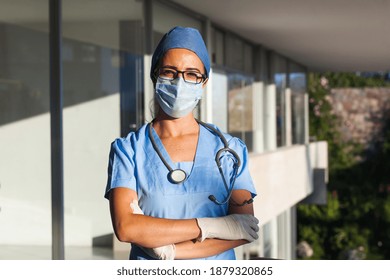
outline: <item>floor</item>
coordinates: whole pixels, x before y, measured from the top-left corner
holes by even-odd
[[[112,248],[104,247],[73,247],[65,247],[65,260],[117,260],[128,259],[128,252],[126,251],[113,252]],[[31,246],[9,245],[0,245],[0,260],[51,260],[51,246]]]

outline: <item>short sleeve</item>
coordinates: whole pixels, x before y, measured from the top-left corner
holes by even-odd
[[[108,176],[106,188],[105,192],[104,197],[108,199],[110,191],[117,187],[125,187],[131,189],[136,190],[135,166],[134,161],[134,151],[130,142],[129,138],[119,138],[112,142],[109,155],[108,170]]]
[[[229,141],[229,146],[238,154],[240,158],[241,164],[238,170],[237,177],[234,186],[235,190],[241,189],[248,190],[251,194],[253,199],[257,194],[251,175],[249,171],[249,159],[248,150],[244,142],[238,138],[234,137]]]

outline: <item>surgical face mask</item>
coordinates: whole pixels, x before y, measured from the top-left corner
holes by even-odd
[[[203,92],[202,83],[198,84],[193,84],[185,82],[181,77],[171,81],[168,81],[158,78],[156,84],[156,89],[155,89],[157,100],[160,106],[165,113],[170,116],[174,118],[178,118],[183,117],[190,113],[196,106],[201,98]]]

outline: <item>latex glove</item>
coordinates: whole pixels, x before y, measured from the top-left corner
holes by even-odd
[[[133,214],[139,214],[144,215],[143,211],[141,209],[138,204],[138,201],[137,200],[133,200],[131,204],[130,205],[131,209],[133,210]]]
[[[258,224],[259,222],[257,218],[252,215],[248,214],[233,214],[226,216],[222,217],[210,218],[197,218],[198,225],[201,230],[201,235],[197,240],[201,242],[208,238],[215,238],[229,240],[237,240],[244,239],[250,242],[252,242],[258,238],[258,234],[259,228]]]
[[[169,244],[171,245],[167,245],[155,248],[147,248],[137,245],[139,247],[147,254],[152,257],[156,259],[163,260],[174,260],[176,252],[176,248],[174,244]]]
[[[174,260],[176,251],[176,248],[174,244],[170,244],[170,245],[163,246],[155,248],[147,248],[137,245],[139,247],[146,253],[150,256],[157,259],[164,260]],[[139,214],[144,215],[143,211],[139,208],[138,201],[134,200],[133,201],[130,205],[132,209],[134,214]]]

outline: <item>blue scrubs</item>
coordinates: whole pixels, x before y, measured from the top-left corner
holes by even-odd
[[[183,183],[173,184],[168,179],[168,170],[154,149],[149,137],[148,123],[137,131],[129,133],[126,138],[118,138],[112,143],[109,160],[108,179],[105,195],[106,199],[110,190],[117,187],[127,187],[137,192],[140,207],[145,215],[161,218],[176,219],[188,219],[204,217],[219,217],[228,215],[228,204],[218,205],[208,199],[209,195],[213,195],[220,201],[224,201],[228,194],[215,161],[215,156],[218,150],[224,147],[221,138],[200,124],[199,138],[194,162],[173,162],[170,158],[156,132],[152,129],[154,139],[163,157],[173,169],[180,168],[186,171],[188,177]],[[239,156],[241,161],[234,187],[235,190],[240,189],[248,190],[254,198],[256,192],[248,168],[248,154],[246,146],[240,139],[224,134],[230,148],[234,150]],[[225,153],[221,158],[223,168],[227,183],[232,179],[233,167],[233,158],[230,153]],[[133,244],[129,259],[152,259]],[[235,259],[234,249],[231,249],[220,254],[204,259]]]

